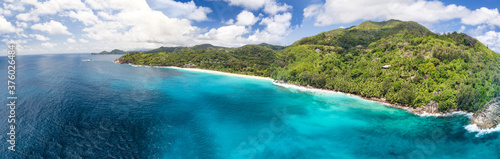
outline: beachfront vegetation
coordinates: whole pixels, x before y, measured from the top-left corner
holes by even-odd
[[[334,90],[356,94],[366,97],[384,98],[390,102],[417,107],[426,105],[431,101],[436,101],[440,111],[455,110],[477,111],[482,109],[483,105],[492,98],[499,94],[500,86],[500,55],[492,51],[475,39],[462,33],[449,33],[441,35],[433,33],[426,28],[414,22],[404,22],[396,20],[391,20],[384,22],[364,22],[358,26],[324,32],[314,36],[304,38],[285,48],[275,46],[257,45],[250,45],[239,48],[198,49],[198,50],[189,49],[185,52],[165,52],[153,53],[137,52],[127,54],[120,58],[120,62],[142,65],[192,67],[235,73],[270,77],[277,80],[294,84]]]

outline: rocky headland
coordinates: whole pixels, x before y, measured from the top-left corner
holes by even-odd
[[[494,98],[484,106],[483,110],[474,114],[472,120],[471,119],[471,124],[476,124],[478,128],[483,129],[488,129],[495,128],[500,122],[500,97],[495,97],[497,98]]]

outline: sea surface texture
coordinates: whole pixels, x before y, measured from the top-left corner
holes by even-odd
[[[399,109],[389,108],[381,104],[342,94],[306,91],[276,86],[272,81],[165,68],[138,67],[112,63],[119,56],[113,55],[94,56],[79,54],[67,55],[26,55],[17,57],[17,87],[18,105],[16,109],[16,152],[7,150],[8,116],[7,97],[7,57],[2,56],[0,60],[1,101],[4,106],[0,108],[0,158],[187,158],[191,159],[232,158],[374,158],[415,159],[426,158],[452,159],[459,158],[500,158],[500,145],[499,132],[478,135],[465,129],[470,120],[467,116],[441,117],[420,117]],[[93,61],[83,61],[92,57]]]

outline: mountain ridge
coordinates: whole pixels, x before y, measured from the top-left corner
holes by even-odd
[[[230,51],[235,49],[237,48],[232,48],[219,46],[215,46],[211,44],[198,44],[200,45],[195,45],[191,47],[184,47],[180,46],[174,47],[162,47],[154,49],[147,51],[142,52],[145,53],[157,53],[164,52],[177,53],[193,51],[198,50],[213,50],[226,51]],[[283,46],[275,45],[264,43],[258,44],[260,46],[266,47],[275,50],[280,50],[286,48]],[[249,44],[252,45],[256,45],[254,44]]]

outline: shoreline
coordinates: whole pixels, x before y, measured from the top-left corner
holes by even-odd
[[[273,81],[275,80],[269,77],[264,77],[252,75],[248,75],[232,73],[218,71],[205,69],[195,68],[185,68],[174,66],[156,66],[140,65],[136,65],[128,63],[121,63],[120,61],[116,60],[115,59],[114,63],[132,65],[130,66],[137,67],[146,67],[165,68],[175,69],[184,70],[198,72],[209,73],[221,75],[224,75],[237,77],[250,78],[254,79],[265,80]]]
[[[297,89],[303,91],[307,91],[329,93],[344,94],[353,97],[361,98],[361,99],[369,101],[376,102],[388,107],[404,110],[415,115],[422,117],[446,117],[458,115],[462,115],[467,116],[471,118],[473,114],[472,112],[458,111],[452,111],[444,113],[429,113],[423,110],[422,113],[416,112],[414,107],[402,105],[397,103],[391,103],[387,102],[384,98],[368,97],[364,97],[360,95],[332,90],[320,88],[315,88],[310,86],[306,86],[298,85],[290,83],[282,82],[275,80],[269,77],[264,77],[251,75],[247,75],[232,73],[204,69],[196,68],[185,68],[174,66],[156,66],[140,65],[136,65],[128,63],[121,63],[117,60],[114,61],[114,63],[126,64],[130,65],[134,67],[148,67],[163,68],[167,68],[183,70],[198,72],[208,73],[238,77],[249,78],[263,80],[269,80],[275,85],[287,88]]]
[[[474,113],[470,112],[460,111],[451,111],[443,113],[429,113],[425,111],[421,111],[421,113],[415,111],[416,109],[410,106],[407,106],[396,103],[391,103],[387,101],[383,98],[369,97],[364,97],[360,95],[332,90],[319,88],[315,88],[310,86],[306,86],[298,85],[290,83],[282,82],[275,80],[269,77],[264,77],[251,75],[247,75],[232,73],[204,69],[196,68],[185,68],[174,66],[156,66],[140,65],[136,65],[128,63],[121,63],[115,59],[114,63],[126,64],[130,65],[134,67],[145,67],[166,68],[191,71],[197,72],[210,73],[214,74],[231,76],[238,77],[248,78],[271,81],[274,85],[286,88],[298,89],[298,90],[302,91],[321,92],[326,93],[343,94],[369,101],[379,103],[385,106],[398,109],[404,110],[415,115],[422,117],[448,117],[452,116],[461,115],[471,118]]]
[[[237,77],[250,78],[255,79],[264,80],[275,81],[271,78],[267,77],[256,76],[252,75],[248,75],[232,73],[217,71],[204,69],[194,68],[185,68],[174,66],[150,66],[148,67],[165,68],[170,68],[182,70],[192,71],[197,72],[210,73],[214,74],[232,76]]]
[[[416,112],[413,111],[416,109],[410,106],[405,106],[400,104],[394,103],[390,103],[384,99],[373,97],[364,97],[360,95],[350,93],[342,92],[334,90],[324,89],[298,85],[289,83],[283,83],[275,81],[274,80],[272,84],[287,88],[291,88],[296,89],[303,91],[321,92],[326,93],[332,93],[348,95],[351,97],[361,98],[361,99],[369,101],[378,103],[388,107],[404,110],[415,115],[422,117],[446,117],[458,115],[463,115],[471,118],[473,114],[474,113],[462,111],[454,111],[443,113],[429,113],[425,111],[422,111],[422,113]]]

